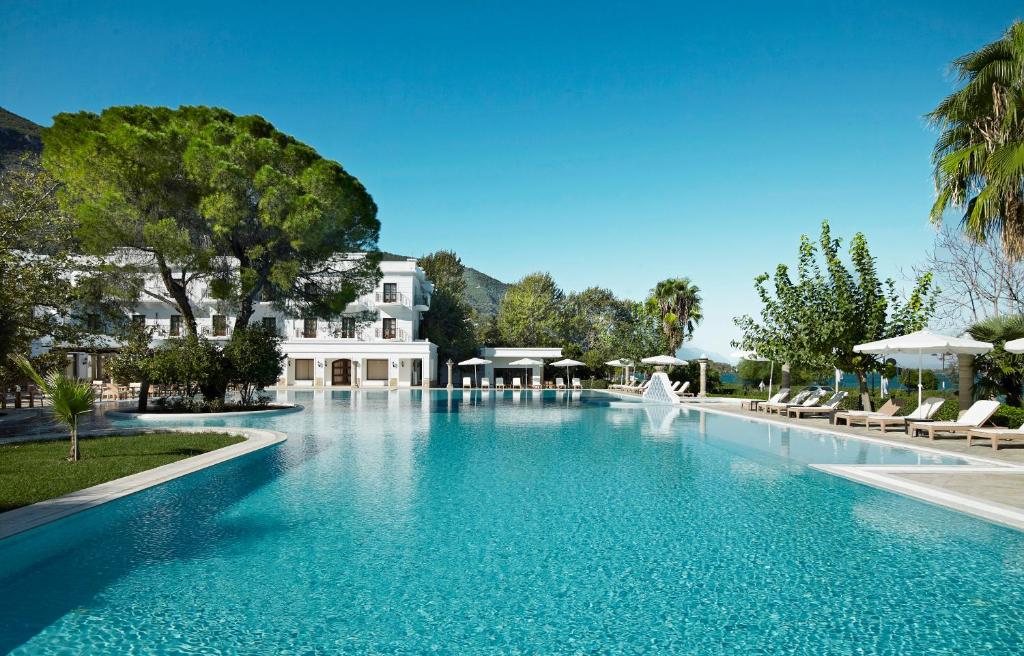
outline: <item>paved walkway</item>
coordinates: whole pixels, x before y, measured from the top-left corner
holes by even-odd
[[[1010,526],[1024,530],[1024,442],[1002,445],[997,452],[986,441],[968,447],[965,438],[927,439],[893,431],[886,433],[861,427],[834,426],[824,419],[794,419],[743,410],[737,404],[696,402],[692,406],[711,412],[727,414],[809,430],[828,432],[900,446],[934,449],[952,455],[972,458],[972,465],[944,466],[898,466],[836,465],[818,466],[822,470],[860,482],[953,508]]]

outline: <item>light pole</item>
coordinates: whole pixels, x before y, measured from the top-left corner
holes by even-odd
[[[454,362],[449,358],[446,363],[448,376],[447,381],[447,389],[449,390],[453,389],[452,377],[453,373],[453,368]]]

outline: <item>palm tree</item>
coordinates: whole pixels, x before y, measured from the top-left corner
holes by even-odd
[[[50,397],[52,409],[56,417],[71,430],[71,445],[68,457],[69,461],[78,461],[80,457],[77,429],[78,416],[93,410],[94,404],[94,396],[91,384],[71,378],[56,370],[49,372],[45,378],[39,374],[25,356],[12,356],[14,363]]]
[[[1024,315],[1003,315],[989,318],[972,325],[967,332],[975,339],[993,343],[995,347],[990,353],[975,358],[975,368],[979,375],[975,388],[976,395],[981,398],[1005,395],[1007,404],[1018,407],[1022,405],[1022,393],[1024,393],[1024,356],[1009,354],[1004,348],[1005,342],[1024,337]]]
[[[657,284],[648,300],[649,306],[661,316],[662,329],[671,355],[675,355],[687,337],[691,336],[696,325],[702,320],[701,299],[698,287],[691,282],[689,278],[668,278]]]
[[[947,207],[961,209],[963,227],[967,234],[980,241],[992,236],[1001,237],[1004,250],[1013,257],[1024,256],[1024,111],[1024,23],[1016,20],[1000,39],[955,60],[952,65],[964,84],[960,89],[946,98],[927,117],[941,131],[932,154],[937,195],[931,214],[932,220],[938,223]]]

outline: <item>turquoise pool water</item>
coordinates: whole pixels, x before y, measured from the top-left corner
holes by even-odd
[[[929,654],[1020,653],[1024,638],[1024,534],[807,468],[809,462],[877,463],[958,462],[721,416],[615,401],[596,393],[487,396],[407,392],[297,393],[303,413],[229,421],[286,431],[287,443],[112,503],[0,543],[0,652],[92,654],[157,653],[440,653]]]

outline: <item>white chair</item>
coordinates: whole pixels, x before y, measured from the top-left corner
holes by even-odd
[[[677,395],[685,397],[691,397],[695,395],[688,391],[691,385],[690,381],[685,381],[681,387],[676,392]]]
[[[679,388],[681,384],[681,382],[679,381],[675,381],[670,388],[671,393],[672,392],[676,392]]]
[[[468,388],[472,388],[472,379],[469,377],[463,377],[462,388],[464,389]]]
[[[559,389],[565,389],[566,386],[563,378],[559,377],[556,377],[556,388]]]
[[[490,384],[489,379],[485,377],[481,379],[480,384],[481,389],[490,389]]]
[[[512,389],[522,389],[522,385],[521,380],[519,377],[513,377],[512,382]]]
[[[580,379],[576,377],[573,377],[571,381],[573,389],[577,389],[582,390],[582,387]]]
[[[541,378],[539,375],[533,375],[532,378],[531,387],[538,390],[542,389]]]
[[[495,382],[495,388],[498,389],[505,389],[506,387],[503,377],[496,377]]]

